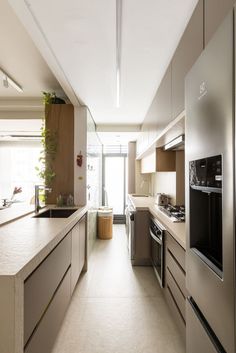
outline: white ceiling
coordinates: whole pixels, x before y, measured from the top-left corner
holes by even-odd
[[[42,40],[38,41],[27,17],[30,13],[31,19],[36,25],[50,52],[65,75],[72,89],[80,100],[89,107],[96,123],[115,123],[125,124],[142,122],[183,32],[190,18],[196,4],[198,0],[150,0],[146,1],[128,0],[123,0],[122,28],[121,69],[121,101],[120,108],[116,107],[116,46],[115,0],[101,0],[97,1],[87,0],[9,0],[35,40],[36,44],[40,44],[42,54],[47,58],[47,53],[42,50]]]
[[[132,141],[136,141],[139,135],[139,132],[133,132],[129,131],[129,132],[118,131],[116,132],[97,132],[98,135],[102,144],[105,145],[124,145],[128,144],[128,142]]]
[[[31,38],[10,6],[7,0],[0,0],[0,48],[1,52],[0,59],[0,67],[19,84],[23,87],[23,92],[20,93],[10,86],[6,88],[2,85],[4,75],[0,74],[0,100],[5,99],[23,99],[42,96],[42,90],[61,92],[61,88],[57,80],[54,76],[33,42]]]

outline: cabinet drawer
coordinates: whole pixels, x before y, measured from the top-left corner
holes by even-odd
[[[167,271],[169,271],[172,275],[179,287],[184,296],[187,297],[186,286],[186,279],[184,271],[182,269],[168,249],[167,248],[166,259],[166,263]]]
[[[185,298],[180,290],[172,276],[168,270],[167,268],[166,276],[166,280],[167,286],[171,292],[177,306],[185,322],[185,316],[186,318],[185,311]]]
[[[183,269],[185,272],[185,250],[173,239],[171,235],[167,234],[167,247],[171,252],[174,256],[180,265]]]
[[[70,301],[70,278],[71,274],[69,269],[59,287],[45,314],[36,329],[25,348],[24,353],[50,353],[52,349],[55,339],[59,330],[64,317],[65,313]]]
[[[50,301],[71,262],[71,234],[69,233],[28,278],[25,282],[24,287],[24,345],[27,342],[33,330],[42,316]]]
[[[166,293],[166,299],[170,310],[174,318],[174,320],[179,330],[184,341],[185,341],[186,329],[185,323],[174,300],[171,292],[167,286]]]

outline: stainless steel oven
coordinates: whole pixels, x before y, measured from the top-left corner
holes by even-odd
[[[161,286],[162,287],[164,287],[164,233],[165,229],[163,225],[158,221],[154,218],[150,218],[150,225],[149,230],[151,238],[151,260],[154,270],[154,271]]]

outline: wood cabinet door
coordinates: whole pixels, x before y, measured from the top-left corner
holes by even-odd
[[[86,255],[86,216],[82,216],[84,217],[79,221],[79,275],[83,269],[85,263]]]
[[[85,264],[86,256],[86,251],[87,247],[86,240],[87,239],[86,234],[86,215],[84,215],[74,227],[72,230],[72,235],[71,268],[71,292],[73,293],[81,272]]]
[[[185,77],[188,72],[198,57],[201,53],[203,49],[203,0],[200,0],[197,5],[190,20],[173,57],[172,62],[172,119],[176,118],[185,108]]]
[[[79,277],[80,269],[80,258],[79,260],[80,254],[80,234],[79,223],[77,223],[72,230],[72,242],[71,261],[71,292],[72,294],[74,290]]]
[[[148,126],[148,139],[150,144],[155,140],[160,133],[171,120],[171,65],[167,69],[154,98],[145,118],[146,125]]]
[[[27,345],[25,346],[24,353],[51,353],[56,337],[58,333],[68,306],[70,301],[70,276],[71,274],[69,269],[66,274],[56,292],[52,300],[48,306],[46,311],[42,317],[39,323],[35,329]]]
[[[205,45],[208,45],[207,44],[212,37],[215,32],[227,14],[233,7],[235,0],[205,0],[205,20],[204,18],[205,24]]]
[[[71,262],[71,231],[67,235],[46,258],[27,279],[24,284],[24,343],[26,344],[30,336],[40,320],[56,290],[65,273],[69,267]]]

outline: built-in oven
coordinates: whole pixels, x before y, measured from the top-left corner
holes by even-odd
[[[150,218],[150,225],[149,230],[151,238],[151,260],[154,271],[159,282],[162,288],[163,286],[164,288],[164,233],[165,229],[161,223],[157,220],[154,218]]]

